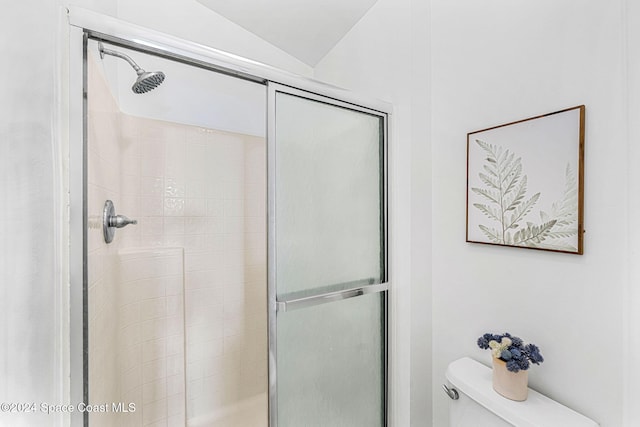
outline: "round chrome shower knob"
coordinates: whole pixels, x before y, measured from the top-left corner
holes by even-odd
[[[116,228],[122,228],[130,224],[136,225],[138,220],[130,219],[123,215],[116,215],[114,206],[112,200],[106,200],[103,211],[103,233],[105,241],[107,244],[112,242],[114,237]]]

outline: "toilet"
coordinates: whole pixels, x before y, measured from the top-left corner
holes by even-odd
[[[527,400],[520,402],[512,401],[503,397],[493,390],[492,383],[492,369],[472,359],[464,357],[453,362],[448,367],[446,374],[448,384],[443,387],[451,399],[449,406],[450,421],[449,427],[598,427],[596,422],[545,396],[533,390],[529,389]]]

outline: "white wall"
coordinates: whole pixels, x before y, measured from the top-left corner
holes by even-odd
[[[56,83],[54,79],[57,49],[55,36],[58,12],[56,2],[30,0],[6,5],[0,19],[0,53],[3,58],[3,77],[0,84],[1,99],[0,107],[0,181],[3,206],[0,221],[0,333],[0,402],[61,402],[63,394],[63,345],[61,328],[63,324],[62,259],[61,213],[63,208],[60,189],[62,181],[55,121],[57,112],[54,102]],[[42,414],[4,413],[0,413],[0,425],[50,425],[52,418]]]
[[[489,2],[428,0],[413,2],[412,17],[397,11],[407,9],[407,2],[393,4],[393,11],[381,0],[317,67],[315,76],[389,100],[398,107],[397,122],[400,144],[411,138],[412,274],[411,424],[424,425],[430,419],[423,402],[415,398],[423,378],[419,369],[429,362],[415,360],[423,348],[433,345],[433,426],[446,426],[448,399],[440,389],[448,362],[467,355],[489,363],[489,354],[476,348],[475,339],[485,331],[510,331],[540,345],[547,361],[530,372],[531,386],[608,426],[623,426],[623,399],[628,399],[627,420],[634,420],[633,397],[638,395],[632,363],[638,357],[637,327],[633,326],[638,298],[631,283],[639,281],[637,270],[627,281],[627,195],[636,195],[638,186],[629,181],[626,157],[632,144],[627,143],[624,89],[625,38],[622,2],[572,1],[560,3],[549,1],[526,4],[495,0]],[[466,244],[465,240],[466,132],[585,103],[587,107],[585,219],[585,256],[578,256]],[[429,236],[429,226],[420,221],[429,198],[417,188],[430,180],[428,168],[432,168],[432,228],[433,344],[427,331],[420,337],[420,321],[429,318],[414,311],[431,309],[429,295],[420,284],[420,254],[430,255],[423,239]],[[636,50],[638,11],[629,6],[629,52]],[[602,346],[601,341],[621,343],[616,363]],[[638,58],[630,58],[630,82],[637,89]],[[638,114],[638,93],[631,97],[632,117]],[[431,101],[430,107],[419,104],[420,94]],[[411,104],[402,95],[409,90],[415,95]],[[629,165],[636,165],[639,156],[635,149]],[[623,295],[633,298],[627,307],[623,303]],[[624,384],[637,394],[623,394]],[[407,64],[415,73],[407,80]],[[414,121],[422,120],[424,135]],[[407,122],[403,113],[413,117],[413,123]],[[637,136],[637,124],[628,129]],[[408,26],[414,38],[406,39]],[[430,74],[430,87],[423,84]],[[420,61],[420,54],[431,57]],[[622,370],[626,359],[629,370]]]
[[[511,332],[539,345],[547,361],[530,372],[530,386],[609,427],[622,426],[622,363],[612,363],[610,352],[602,351],[601,341],[622,343],[622,299],[626,276],[626,247],[627,177],[623,98],[623,42],[621,2],[580,1],[520,3],[498,0],[486,2],[432,0],[432,84],[433,210],[434,425],[445,425],[447,397],[434,391],[442,384],[447,363],[467,354],[488,363],[491,355],[476,348],[475,339],[484,332]],[[585,103],[586,107],[585,202],[585,256],[566,255],[511,248],[490,247],[465,243],[466,132]]]
[[[626,6],[625,12],[627,19],[626,26],[627,32],[627,103],[628,109],[627,113],[629,152],[628,160],[629,182],[628,190],[629,212],[628,224],[629,240],[629,277],[625,296],[626,306],[624,310],[627,329],[625,339],[626,365],[627,371],[625,377],[625,426],[631,426],[640,425],[640,406],[636,404],[640,401],[640,367],[637,363],[640,359],[640,286],[640,262],[637,261],[640,256],[640,230],[637,226],[637,220],[640,216],[640,200],[637,196],[640,192],[640,171],[637,166],[640,162],[640,146],[637,142],[640,138],[640,70],[640,3],[632,0],[625,0]]]
[[[392,180],[391,195],[393,209],[391,222],[397,226],[392,230],[391,255],[392,310],[395,321],[392,325],[392,361],[400,369],[391,371],[394,397],[397,406],[392,408],[392,418],[397,426],[424,426],[431,419],[430,362],[430,337],[431,333],[430,300],[430,168],[428,125],[428,33],[426,23],[428,19],[428,3],[424,1],[398,0],[379,0],[345,37],[315,68],[315,77],[372,97],[394,103],[394,113],[392,119],[390,159]]]

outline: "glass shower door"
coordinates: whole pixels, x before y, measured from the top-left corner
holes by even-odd
[[[386,425],[387,330],[386,167],[386,116],[382,113],[270,83],[269,88],[269,270],[270,418],[272,426],[328,426],[369,427]]]

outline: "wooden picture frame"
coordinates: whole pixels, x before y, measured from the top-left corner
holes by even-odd
[[[581,105],[559,111],[468,133],[467,138],[467,204],[466,242],[518,247],[583,255],[584,179],[584,146],[585,106]]]

